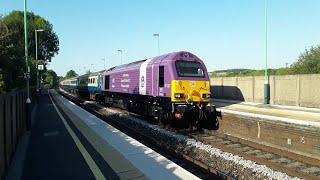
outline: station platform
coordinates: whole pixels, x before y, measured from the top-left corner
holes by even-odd
[[[260,118],[265,119],[281,121],[288,123],[298,124],[307,126],[311,126],[320,127],[320,109],[316,108],[309,108],[292,106],[272,105],[267,105],[259,103],[243,102],[227,100],[217,99],[213,99],[213,104],[219,109],[223,112],[227,113]]]
[[[108,179],[199,179],[199,178],[173,162],[120,131],[66,99],[61,96],[53,90],[40,96],[38,105],[32,110],[32,127],[30,133],[19,145],[18,149],[6,179]]]

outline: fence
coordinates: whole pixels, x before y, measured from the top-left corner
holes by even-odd
[[[15,150],[18,141],[22,135],[26,130],[26,117],[27,119],[26,112],[26,93],[23,91],[16,91],[18,92],[13,92],[5,94],[0,95],[0,180],[2,176],[3,177],[10,163],[10,161]]]
[[[320,74],[308,74],[304,75],[298,75],[276,76],[269,76],[270,84],[270,104],[290,105],[308,107],[313,107],[320,108]],[[257,77],[217,77],[211,79],[211,90],[214,98],[219,99],[223,99],[244,101],[262,103],[264,96],[264,78],[262,75]]]

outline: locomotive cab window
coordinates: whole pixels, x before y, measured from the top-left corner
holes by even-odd
[[[158,75],[159,79],[159,87],[164,87],[164,66],[159,66],[159,77]]]
[[[202,65],[198,62],[192,61],[188,61],[178,60],[180,61],[176,61],[176,67],[177,73],[179,77],[204,77],[204,71]]]

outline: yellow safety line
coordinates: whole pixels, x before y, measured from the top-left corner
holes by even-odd
[[[66,128],[68,132],[74,141],[76,145],[86,162],[96,179],[100,180],[104,180],[106,179],[97,165],[92,158],[78,138],[74,132],[70,127],[66,121],[52,99],[52,98],[49,92],[49,96],[57,112]]]

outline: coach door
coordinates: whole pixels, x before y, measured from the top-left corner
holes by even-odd
[[[158,73],[159,71],[158,78],[158,95],[160,96],[164,96],[164,66],[159,66],[159,70]]]
[[[103,77],[100,73],[97,78],[97,82],[99,90],[100,89],[102,89],[102,78],[103,80],[102,76]]]
[[[110,88],[110,77],[108,74],[106,77],[105,75],[105,80],[104,85],[105,85],[104,89],[107,90],[111,89]]]

